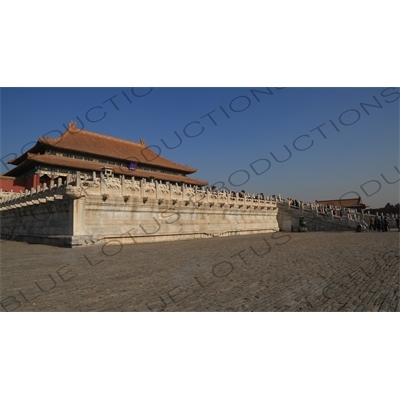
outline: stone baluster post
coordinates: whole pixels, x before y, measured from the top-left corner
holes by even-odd
[[[125,196],[126,192],[125,175],[123,175],[120,177],[121,181],[121,195],[124,196]]]
[[[183,182],[181,185],[182,196],[182,200],[185,200],[186,198],[187,188],[185,184]]]
[[[140,192],[140,198],[143,198],[144,196],[144,190],[145,182],[146,182],[144,178],[143,177],[140,181],[140,189],[139,194]]]
[[[106,192],[106,183],[104,174],[101,171],[100,174],[100,194],[105,194]]]

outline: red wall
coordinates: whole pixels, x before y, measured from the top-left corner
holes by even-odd
[[[25,191],[26,186],[24,181],[15,181],[15,179],[5,179],[0,176],[0,188],[4,191],[9,191],[13,190],[14,192],[19,193],[20,190]]]
[[[47,176],[40,177],[39,173],[29,177],[25,180],[18,179],[11,177],[12,179],[9,177],[0,175],[0,188],[4,191],[8,191],[12,190],[15,192],[19,193],[20,190],[25,191],[25,188],[29,190],[32,188],[37,189],[37,186],[43,187],[43,183],[46,183],[49,188],[51,179],[51,178]]]
[[[32,175],[27,178],[25,183],[26,189],[30,190],[33,187],[35,187],[34,183],[35,175]]]

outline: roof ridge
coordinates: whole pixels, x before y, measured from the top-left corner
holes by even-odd
[[[91,135],[105,137],[118,141],[141,147],[146,147],[144,148],[148,147],[144,145],[139,143],[130,141],[125,139],[117,138],[112,136],[94,132],[83,130],[86,134],[87,133]],[[81,131],[78,132],[81,132],[82,130]]]
[[[105,137],[109,138],[132,145],[132,144],[139,147],[143,147],[144,150],[148,149],[154,153],[157,154],[157,158],[159,157],[168,161],[178,166],[183,166],[187,167],[187,165],[183,165],[170,160],[163,157],[159,154],[156,153],[147,146],[145,142],[144,143],[144,144],[139,143],[130,141],[125,139],[117,138],[107,135],[99,133],[84,130],[80,130],[79,132],[83,131],[86,133],[97,136]]]
[[[42,138],[51,143],[51,141],[60,141],[60,137],[67,133],[72,134],[80,133],[83,132],[83,133],[92,135],[97,136],[109,138],[118,141],[141,147],[148,147],[144,144],[134,142],[124,139],[119,138],[104,134],[85,130],[86,129],[79,129],[81,130],[76,129],[72,130],[70,126],[61,136],[56,138],[46,138],[42,136],[39,137]]]
[[[318,201],[344,201],[357,199],[357,200],[361,198],[357,197],[355,198],[340,199],[336,199],[322,200],[315,200]]]

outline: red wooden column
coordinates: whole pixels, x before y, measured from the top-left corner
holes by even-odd
[[[38,173],[36,173],[33,178],[34,178],[33,181],[33,187],[36,189],[39,184],[40,186],[40,174]]]

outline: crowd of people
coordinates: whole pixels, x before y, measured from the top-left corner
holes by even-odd
[[[390,228],[389,227],[388,220],[386,217],[380,216],[382,217],[377,216],[375,217],[371,217],[370,219],[369,230],[372,231],[372,230],[377,231],[387,232]]]
[[[295,200],[288,198],[288,200],[287,198],[288,202],[291,206],[298,207],[300,206],[300,203],[296,200]]]
[[[369,229],[371,231],[386,232],[390,230],[388,218],[383,216],[375,216],[377,217],[372,217],[370,218]],[[400,231],[399,218],[398,216],[395,220],[397,229]]]
[[[238,192],[238,197],[241,198],[248,198],[258,200],[267,200],[270,199],[266,197],[263,193],[253,194],[247,193],[243,190],[240,192]],[[236,196],[236,192],[235,191],[231,191],[231,196],[235,197]]]

